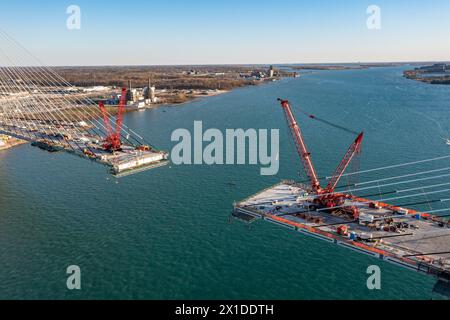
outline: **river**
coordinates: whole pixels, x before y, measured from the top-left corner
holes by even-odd
[[[301,115],[298,108],[357,131],[366,131],[360,169],[368,169],[448,155],[449,149],[441,138],[449,136],[450,104],[450,86],[433,86],[402,78],[403,67],[337,71],[318,71],[268,84],[240,89],[175,107],[168,106],[125,115],[125,123],[157,146],[166,150],[172,149],[171,134],[177,128],[193,129],[194,120],[202,120],[204,128],[280,129],[280,170],[278,176],[260,176],[260,166],[208,166],[204,165],[168,166],[117,180],[108,176],[106,168],[67,154],[50,154],[25,144],[0,154],[0,299],[304,299],[427,299],[440,297],[432,293],[434,279],[260,221],[248,227],[236,221],[228,221],[233,203],[284,179],[295,179],[301,168],[282,111],[275,98],[290,99],[301,125],[319,175],[330,175],[354,138],[347,133],[313,121]],[[387,171],[378,171],[360,177],[362,181],[448,166],[448,160]],[[82,290],[73,292],[66,288],[66,267],[77,264],[81,269]],[[368,291],[366,268],[374,263],[382,268],[382,290]],[[422,185],[440,182],[430,181]]]

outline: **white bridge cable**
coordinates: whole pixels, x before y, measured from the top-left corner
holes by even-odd
[[[344,174],[343,173],[342,177],[360,174],[373,172],[391,169],[396,168],[409,166],[419,164],[432,162],[445,159],[450,159],[450,155],[446,156],[444,156],[428,159],[417,161],[405,163],[394,165],[377,168],[355,172]],[[327,176],[326,179],[328,180],[333,178],[336,176]]]
[[[90,120],[83,116],[83,114],[79,108],[75,107],[74,106],[73,102],[66,99],[64,95],[63,95],[59,97],[63,100],[67,101],[71,111],[78,112],[77,116],[78,115],[82,115],[78,117],[80,121],[81,120],[93,124]],[[33,69],[33,67],[29,67],[27,68],[21,67],[22,73],[29,74],[31,73],[27,72],[28,69]],[[33,76],[33,74],[30,75],[31,78],[35,78],[38,76],[38,82],[39,80],[42,84],[42,80],[44,78],[39,78],[39,74],[38,72]],[[60,111],[60,115],[61,113],[65,119],[66,118],[69,123],[73,123],[73,119],[68,119],[66,115]],[[94,127],[98,129],[98,127],[94,125]],[[56,108],[56,111],[58,111],[58,108]],[[104,125],[101,123],[100,121],[100,125]],[[41,92],[43,91],[38,90]],[[45,95],[44,93],[41,94]],[[96,118],[93,119],[97,120]]]
[[[450,174],[443,174],[445,175],[441,175],[411,180],[401,181],[393,183],[379,185],[349,190],[352,192],[368,190],[380,187],[381,188],[399,185],[425,181],[438,179],[446,177],[450,177]]]
[[[11,118],[13,117],[9,115],[14,111],[20,113],[23,115],[21,109],[16,104],[16,100],[11,102],[16,106],[11,106],[10,102],[6,103],[2,103],[2,115],[7,117],[7,119]],[[23,125],[21,125],[18,130],[15,127],[14,130],[8,130],[8,132],[13,132],[16,137],[20,135],[24,137],[29,136],[30,141],[31,139],[31,134],[28,132],[24,133],[22,127],[23,129]],[[6,128],[4,127],[5,125],[9,126],[8,123],[5,123],[4,120],[0,120],[0,127],[3,132],[5,132]],[[3,83],[0,76],[0,85],[4,92],[8,92]],[[20,119],[18,123],[23,124]],[[20,131],[21,132],[19,135],[18,131]],[[38,127],[35,125],[34,123],[35,127]]]
[[[52,110],[46,109],[47,113],[51,114],[55,113],[61,116],[61,119],[57,119],[55,120],[59,123],[63,123],[65,121],[68,123],[74,123],[74,119],[69,118],[66,114],[59,109],[58,105],[54,105],[54,103],[58,103],[59,102],[50,101],[48,104],[53,105],[54,109]],[[71,129],[75,130],[75,131],[78,138],[82,136],[83,135],[81,131],[76,127]],[[46,94],[41,91],[39,87],[38,88],[36,84],[36,91],[39,91],[40,95],[44,96],[45,98]],[[27,75],[22,72],[22,78],[30,79],[27,77]],[[30,82],[34,85],[35,85],[33,81],[31,79]],[[82,117],[81,120],[83,120],[84,121]]]
[[[22,109],[17,106],[17,102],[14,98],[12,101],[10,99],[6,99],[6,101],[2,100],[2,102],[0,105],[2,112],[3,115],[7,114],[7,119],[8,119],[13,117],[8,115],[12,113],[12,111],[14,111],[22,114]],[[0,84],[3,91],[7,96],[11,95],[9,90],[3,82],[3,78],[0,74]],[[22,126],[18,127],[23,134]],[[0,117],[0,123],[5,123],[3,119],[2,121]],[[3,69],[0,69],[0,73],[4,74],[3,73]],[[14,105],[11,109],[11,103],[15,105],[15,108]],[[22,124],[21,120],[19,118],[19,122]],[[17,134],[17,132],[14,133]]]
[[[446,189],[442,190],[432,191],[431,192],[409,195],[397,197],[387,198],[382,201],[385,202],[409,198],[418,197],[426,195],[436,194],[440,193],[449,192],[450,190],[450,189]],[[374,201],[363,201],[365,202],[361,202],[349,204],[338,206],[327,208],[318,209],[317,211],[324,211],[338,209],[343,208],[347,208],[351,206],[358,207],[362,207],[373,202]]]
[[[37,76],[40,80],[44,80],[47,84],[50,83],[57,86],[58,87],[65,88],[60,83],[56,83],[52,81],[48,81],[50,80],[46,78],[44,72],[36,71],[40,68],[34,67],[31,62],[30,64],[31,66],[22,68],[26,71],[25,72],[29,69],[31,70],[35,70],[35,73],[30,73],[32,78],[33,77]],[[14,39],[10,38],[7,38],[7,40],[11,40],[10,41],[6,43],[13,43],[14,45]],[[72,101],[69,101],[64,95],[60,97],[69,102],[72,104]],[[0,35],[3,35],[4,35],[4,31],[3,34],[2,34],[2,30],[0,28]],[[17,52],[23,55],[21,56],[24,56],[21,50]],[[27,49],[23,48],[19,47],[19,49],[25,50]],[[85,118],[82,116],[83,121]],[[65,91],[69,91],[64,89],[63,89]]]
[[[22,70],[22,68],[16,67],[10,58],[0,49],[0,50],[12,66],[13,67],[7,67],[2,70],[6,70],[9,75],[9,79],[13,81],[19,91],[29,92],[31,88],[27,86],[30,85],[34,92],[38,91],[40,95],[35,95],[31,94],[30,99],[35,101],[38,103],[36,104],[31,103],[28,107],[33,107],[33,105],[42,107],[46,104],[55,107],[54,102],[48,99],[47,97],[33,81],[27,77],[25,73]],[[62,121],[57,119],[52,112],[45,112],[48,116],[44,115],[44,119],[49,122],[54,124]],[[55,130],[54,125],[52,131],[53,132],[57,131],[59,135],[60,134],[64,135],[64,131],[60,130]],[[64,113],[60,112],[63,118],[70,123],[71,122]],[[78,139],[82,133],[75,128],[75,132]],[[71,143],[67,143],[72,150],[76,152]],[[37,108],[39,114],[43,114],[39,108]],[[15,79],[20,79],[19,86]],[[50,134],[48,139],[54,141]],[[78,149],[81,149],[79,145],[75,142]],[[28,97],[26,97],[25,100],[29,101]],[[53,111],[58,111],[57,107]],[[26,84],[22,84],[23,81]]]
[[[44,121],[49,121],[51,122],[56,119],[49,118],[47,114],[42,112],[37,106],[35,97],[29,97],[25,97],[25,99],[28,103],[28,109],[32,109],[41,116],[43,117]],[[18,85],[16,81],[14,76],[14,72],[9,68],[1,68],[1,73],[6,76],[6,79],[11,81],[19,92],[23,92],[24,90],[29,91],[24,86],[20,84]],[[22,124],[21,129],[22,133],[24,128],[29,127],[29,123],[24,122],[27,117],[24,115],[22,110],[24,106],[22,105],[18,106],[15,100],[13,98],[13,103],[16,104],[17,110],[21,113],[24,118],[24,121],[18,121]],[[55,141],[50,135],[49,140]],[[47,130],[46,126],[44,131],[47,135]],[[6,87],[12,88],[7,83]],[[8,92],[15,92],[11,91],[5,90]],[[0,48],[0,52],[4,52],[1,50]],[[12,117],[13,119],[18,117]],[[31,136],[29,132],[28,136]],[[26,138],[27,134],[24,135]],[[54,132],[58,130],[53,130]],[[24,125],[27,124],[27,126]]]
[[[446,171],[450,170],[450,167],[445,167],[447,168],[444,168],[414,173],[398,176],[381,179],[364,182],[358,183],[353,184],[353,186],[357,186],[356,187],[374,183],[384,182],[394,180],[405,178],[422,175],[426,174],[439,172]]]
[[[40,70],[39,72],[46,75],[47,79],[52,79],[53,84],[56,78],[60,81],[56,83],[62,88],[68,89],[74,87],[57,73],[50,68],[45,66],[30,52],[13,38],[7,34],[7,33],[0,29],[0,33],[17,47],[26,53],[33,61],[33,62],[37,62],[38,67],[34,67],[32,63],[30,69],[36,70]],[[123,123],[122,130],[127,136],[123,136],[127,141],[130,137],[134,139],[138,144],[142,144],[138,139],[143,141],[145,143],[144,138],[128,127]],[[82,105],[86,104],[97,107],[97,106],[92,100],[87,98],[79,99],[77,97],[76,101],[79,101]],[[116,117],[107,112],[110,120],[113,124]],[[97,121],[100,126],[104,127],[103,123]],[[97,116],[98,115],[94,114],[94,119],[97,120]],[[87,112],[92,112],[88,107]],[[134,138],[135,135],[139,139],[135,138]],[[125,127],[129,131],[125,130]],[[64,85],[60,83],[63,82]]]
[[[22,80],[26,80],[27,85],[30,84],[34,91],[39,93],[39,95],[31,95],[31,100],[36,100],[37,103],[29,103],[28,108],[35,106],[39,106],[43,107],[42,109],[38,108],[36,113],[41,115],[40,122],[45,121],[49,127],[51,124],[51,131],[53,133],[44,138],[48,140],[55,141],[52,136],[56,132],[63,137],[67,132],[62,124],[60,131],[57,125],[55,129],[55,124],[64,123],[73,123],[65,114],[60,112],[57,105],[53,104],[56,103],[48,98],[35,83],[24,74],[22,68],[14,67],[12,68],[7,68],[12,74],[11,79],[15,76]],[[75,140],[71,143],[67,141],[67,145],[75,152],[81,152],[81,147]],[[75,127],[71,129],[71,134],[79,139],[82,135],[82,132]],[[55,117],[54,113],[58,114],[62,117],[60,119]],[[22,86],[22,89],[28,91],[29,87]],[[51,108],[50,113],[48,107],[46,108],[42,106],[47,105]],[[28,128],[30,125],[30,121],[26,122]],[[58,144],[61,141],[55,140]],[[27,97],[26,100],[30,100]],[[73,148],[75,144],[76,148]],[[91,149],[88,146],[87,149]]]
[[[60,113],[63,117],[64,118],[70,123],[73,123],[73,120],[72,119],[68,119],[67,116],[64,115],[66,114]],[[56,119],[54,119],[58,122],[62,122],[60,120]],[[54,111],[58,111],[58,108],[54,109],[56,110],[52,110]],[[20,70],[24,70],[24,68],[20,68]],[[39,91],[40,91],[38,87],[36,85],[35,88],[36,86]],[[70,144],[70,143],[68,144],[72,147]],[[78,131],[77,134],[79,135]],[[75,144],[77,144],[76,141]],[[23,71],[22,74],[23,76]],[[48,116],[47,119],[48,121]],[[45,95],[44,96],[45,98]],[[79,146],[78,147],[79,149]]]
[[[14,134],[23,136],[24,137],[29,137],[31,140],[31,132],[24,132],[23,129],[25,127],[23,122],[20,117],[23,117],[25,120],[25,116],[22,111],[22,106],[17,104],[19,103],[14,99],[12,100],[13,108],[11,108],[11,101],[7,101],[4,105],[2,102],[2,109],[4,114],[8,114],[6,119],[12,119],[17,118],[11,113],[14,111],[20,113],[21,115],[17,120],[20,125],[19,130],[15,129],[10,131],[14,131]],[[3,87],[4,92],[10,94],[7,88],[3,82],[2,77],[0,77],[0,82],[2,89]],[[5,123],[4,125],[11,127],[11,123],[6,123],[0,120],[0,123]],[[38,129],[37,124],[33,122],[34,128],[36,130]],[[45,137],[42,132],[36,131],[40,134],[41,138]],[[1,74],[4,70],[0,70]],[[18,131],[22,132],[19,135]]]
[[[39,92],[41,96],[37,95],[31,95],[31,93],[29,97],[22,97],[22,100],[30,101],[30,99],[38,103],[30,103],[29,107],[36,106],[36,107],[41,106],[45,103],[48,103],[50,107],[55,103],[48,99],[45,94],[43,94],[39,87],[23,72],[23,68],[16,67],[12,62],[10,58],[6,54],[5,56],[13,66],[4,68],[2,69],[8,71],[8,74],[6,78],[13,82],[16,86],[18,90],[23,92],[30,93],[30,91]],[[40,109],[38,108],[36,113],[43,115],[45,120],[51,121],[55,121],[60,122],[62,121],[53,117],[53,119],[49,118],[48,115],[52,117],[52,113],[45,112],[41,111],[43,110],[48,111],[48,109]],[[20,79],[20,83],[21,90],[19,87],[15,79]],[[66,121],[71,122],[64,114],[62,114],[63,118],[66,118]],[[21,84],[25,80],[26,84],[24,85]],[[57,107],[56,109],[51,111],[59,111]],[[44,103],[40,102],[44,99]],[[31,88],[27,86],[30,84]]]
[[[447,177],[450,177],[450,172],[449,174],[445,174],[441,175],[422,178],[395,182],[396,183],[381,184],[383,185],[377,184],[377,185],[354,189],[346,190],[346,193],[354,193],[360,191],[370,190],[373,189],[377,189],[381,192],[381,188],[394,186],[413,183],[439,179]],[[311,196],[311,198],[319,198],[334,195],[338,195],[343,193],[341,192],[334,192],[332,193],[328,193]],[[414,189],[398,190],[392,190],[393,193],[397,193],[408,192],[408,190],[417,190],[419,189],[417,188],[412,188]],[[425,188],[429,188],[432,186],[427,186]],[[422,186],[419,188],[423,188]]]
[[[69,122],[73,122],[72,120],[74,119],[68,119],[67,116],[66,117],[64,113],[62,113],[62,116],[66,118]],[[75,108],[71,107],[71,111],[78,111],[79,109],[80,108]],[[84,121],[91,122],[91,121],[82,117],[80,119]],[[69,103],[72,105],[72,104],[70,101]],[[68,100],[66,99],[65,99],[66,101]],[[97,135],[99,134],[97,133],[96,133]],[[58,111],[57,109],[56,111]],[[64,97],[63,98],[64,100]],[[92,128],[91,129],[92,131]],[[101,137],[101,134],[100,135]]]
[[[103,133],[90,119],[85,117],[78,106],[71,101],[70,101],[63,95],[62,95],[57,98],[67,103],[67,109],[71,111],[73,116],[73,118],[68,118],[64,112],[60,110],[59,110],[58,106],[53,110],[49,110],[57,112],[65,118],[69,123],[73,123],[75,121],[83,121],[89,123],[94,127],[89,129],[89,130],[94,132],[97,135],[101,136]],[[48,82],[45,81],[45,79],[41,78],[36,74],[31,74],[29,77],[37,78],[37,81],[47,83],[48,86]],[[97,131],[95,129],[99,130],[99,132],[95,132]],[[64,110],[64,104],[62,107],[63,107]],[[45,95],[45,93],[41,94]],[[94,118],[97,122],[96,118]],[[25,73],[29,74],[28,72]]]
[[[450,181],[449,183],[444,183],[432,185],[426,186],[422,186],[415,188],[406,189],[402,190],[397,190],[394,192],[399,193],[406,193],[414,191],[426,189],[430,189],[439,187],[446,186],[450,185]]]
[[[15,119],[16,123],[20,123],[19,130],[16,128],[12,130],[17,135],[21,135],[26,138],[27,137],[31,139],[32,135],[30,131],[24,132],[25,128],[30,128],[30,122],[25,122],[28,116],[24,114],[22,110],[25,106],[21,104],[17,105],[19,102],[13,101],[16,106],[16,110],[20,113],[23,119],[17,118],[17,115],[13,115],[10,113],[9,119]],[[42,117],[40,121],[42,124],[42,121],[47,122],[52,122],[53,120],[49,118],[46,114],[41,112],[41,110],[36,107],[35,101],[29,101],[29,99],[25,99],[28,103],[27,105],[28,109],[31,109],[41,117]],[[55,142],[55,140],[47,131],[48,127],[44,125],[44,130],[42,130],[42,127],[38,127],[34,122],[32,122],[36,130],[40,133],[41,138],[45,138]],[[43,135],[42,131],[44,132],[46,136]],[[18,127],[14,123],[13,126]],[[21,134],[17,133],[21,130]],[[11,130],[11,123],[9,126]],[[54,132],[58,130],[53,130]],[[3,87],[3,80],[2,85]],[[4,129],[7,130],[7,128]]]
[[[16,107],[15,111],[18,111],[22,116],[24,120],[25,118],[22,109],[23,106],[19,104],[18,99],[6,99],[6,103],[7,101],[10,105],[11,101],[15,106]],[[8,97],[14,95],[14,91],[11,86],[6,83],[3,82],[3,77],[0,77],[0,81],[2,82],[2,86],[4,90],[8,95]],[[10,71],[9,69],[1,68],[0,67],[0,71],[7,81],[9,79],[14,85],[17,89],[19,87],[18,86],[15,80],[5,73]],[[26,99],[30,105],[29,108],[35,108],[35,103],[30,103],[28,97],[27,99]],[[8,108],[3,107],[3,110],[7,112],[8,112],[9,115],[11,112],[9,112]],[[17,120],[22,124],[22,128],[24,123],[24,122],[20,120],[20,118]],[[16,118],[18,117],[12,116],[11,117],[12,119]],[[33,124],[37,129],[37,126],[34,122]],[[40,113],[40,110],[36,111]],[[21,91],[19,88],[19,92]],[[5,102],[4,100],[1,102]],[[0,51],[1,53],[1,48]]]

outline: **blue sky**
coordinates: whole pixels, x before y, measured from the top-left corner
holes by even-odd
[[[46,64],[53,65],[209,64],[253,63],[257,64],[300,63],[450,60],[450,0],[423,1],[419,0],[320,0],[312,1],[290,0],[225,0],[214,1],[192,0],[141,1],[137,0],[120,1],[110,0],[56,0],[19,1],[2,1],[0,5],[0,27],[12,35]],[[67,7],[73,4],[81,8],[81,30],[71,31],[66,28]],[[378,5],[381,9],[381,30],[369,30],[365,24],[369,16],[366,12],[368,5]]]

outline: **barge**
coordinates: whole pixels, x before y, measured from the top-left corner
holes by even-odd
[[[350,220],[346,214],[341,212],[330,213],[322,209],[310,210],[315,207],[314,196],[309,194],[307,186],[290,181],[284,181],[234,205],[232,214],[234,218],[250,223],[259,220],[266,221],[309,236],[361,253],[380,259],[411,270],[434,276],[448,286],[450,285],[450,254],[449,250],[450,238],[449,222],[443,220],[438,217],[408,209],[400,208],[381,202],[376,203],[367,199],[357,198],[348,198],[346,205],[359,206],[360,216],[365,219]]]

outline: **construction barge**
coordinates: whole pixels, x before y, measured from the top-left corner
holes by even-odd
[[[249,223],[259,220],[266,221],[301,233],[322,240],[413,270],[432,275],[445,282],[450,282],[450,253],[441,255],[438,253],[447,251],[450,237],[449,223],[431,215],[361,198],[348,198],[346,205],[359,207],[360,217],[358,221],[350,220],[346,213],[318,209],[306,186],[290,181],[285,181],[234,205],[232,216]]]
[[[164,166],[169,163],[168,157],[168,153],[150,148],[146,148],[146,150],[133,148],[135,147],[122,145],[120,150],[111,151],[107,151],[100,145],[95,143],[95,141],[88,142],[86,137],[86,141],[78,141],[76,147],[81,148],[82,152],[76,152],[79,150],[71,147],[73,141],[69,142],[62,139],[56,142],[48,139],[43,139],[35,141],[31,141],[31,145],[45,151],[52,153],[65,152],[79,156],[109,167],[109,173],[118,178]],[[27,137],[21,137],[23,140]]]
[[[450,223],[442,217],[352,195],[335,191],[342,176],[353,159],[360,153],[364,133],[360,133],[348,150],[326,187],[322,188],[304,139],[288,101],[280,100],[300,158],[309,180],[309,185],[292,181],[284,181],[235,204],[232,213],[233,217],[247,223],[263,220],[318,239],[415,271],[435,277],[438,281],[434,291],[450,298]],[[314,115],[309,118],[317,119]]]
[[[168,153],[154,149],[149,147],[137,149],[131,146],[121,145],[120,149],[114,150],[106,150],[94,137],[86,136],[82,139],[69,141],[62,139],[56,142],[48,139],[44,139],[32,141],[31,145],[51,153],[59,152],[63,151],[69,153],[74,154],[106,166],[110,168],[109,173],[118,178],[163,166],[168,164]],[[81,149],[83,152],[76,152]]]

